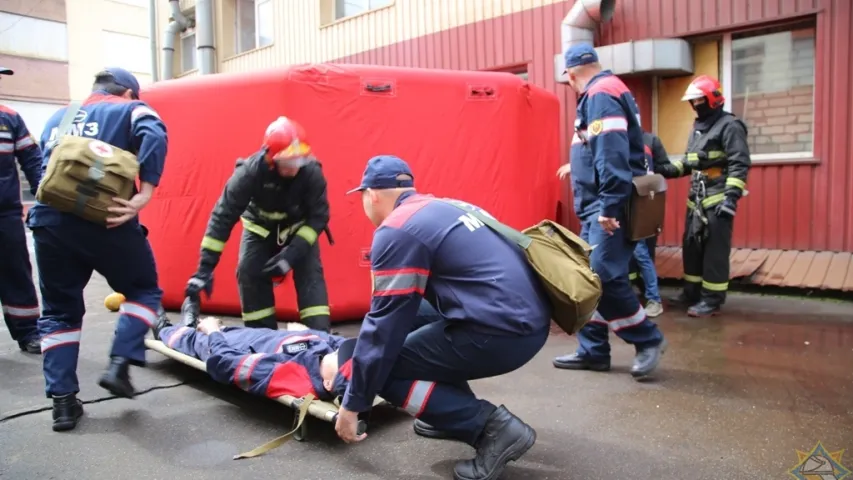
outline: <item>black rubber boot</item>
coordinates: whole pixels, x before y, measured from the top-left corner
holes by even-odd
[[[700,302],[690,307],[687,312],[688,316],[693,317],[708,317],[717,315],[720,313],[721,309],[719,305],[713,305],[708,303],[704,301],[700,301]]]
[[[39,339],[31,339],[31,340],[18,343],[21,351],[26,353],[37,354],[41,354],[41,348]]]
[[[585,356],[580,355],[576,353],[572,353],[572,354],[556,357],[552,363],[557,368],[573,370],[590,370],[600,372],[609,371],[611,367],[609,360],[593,360]]]
[[[489,417],[481,435],[474,446],[477,452],[474,459],[458,462],[454,469],[454,480],[497,480],[503,472],[508,462],[517,460],[532,447],[536,439],[536,431],[510,412],[502,405],[495,410]]]
[[[188,295],[182,303],[181,312],[181,326],[187,326],[193,328],[197,326],[200,313],[200,307],[199,300]]]
[[[153,335],[156,340],[160,340],[160,333],[164,328],[174,326],[170,322],[168,318],[163,311],[158,317],[158,321],[152,328]]]
[[[74,429],[83,414],[83,404],[73,393],[62,397],[53,397],[53,431],[66,431]]]
[[[636,379],[642,379],[647,377],[652,374],[657,367],[663,354],[667,347],[667,341],[664,339],[659,345],[642,349],[638,351],[635,357],[633,365],[631,369],[631,375]]]
[[[109,391],[115,396],[132,399],[135,395],[135,391],[129,377],[129,362],[127,358],[115,356],[111,358],[110,364],[98,383],[101,387]]]
[[[700,300],[697,298],[692,298],[683,291],[678,295],[667,298],[667,302],[670,306],[674,307],[683,308],[687,308],[697,303]]]
[[[416,419],[413,424],[413,429],[416,434],[423,437],[433,439],[448,439],[459,440],[456,436],[449,432],[436,429],[422,420]]]

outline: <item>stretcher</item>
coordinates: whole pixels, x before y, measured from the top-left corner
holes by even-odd
[[[327,422],[335,424],[337,418],[339,404],[319,400],[310,394],[305,397],[297,398],[287,395],[273,399],[279,403],[296,410],[293,422],[293,430],[265,444],[250,451],[235,456],[234,459],[249,458],[261,455],[283,444],[292,438],[298,441],[305,441],[307,434],[307,424],[304,419],[309,415]],[[145,343],[146,348],[150,349],[198,370],[206,372],[206,366],[203,361],[174,350],[164,345],[162,341],[146,338]],[[363,433],[366,429],[367,425],[364,420],[359,420],[358,433]],[[374,400],[374,406],[388,403],[379,397]]]

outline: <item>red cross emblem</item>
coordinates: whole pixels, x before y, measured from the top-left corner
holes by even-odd
[[[95,153],[103,157],[110,157],[112,154],[112,149],[106,144],[99,141],[95,141],[90,143],[89,148]]]

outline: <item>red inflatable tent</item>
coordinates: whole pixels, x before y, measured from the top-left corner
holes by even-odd
[[[364,215],[359,194],[346,196],[345,191],[358,185],[367,159],[378,154],[394,154],[411,163],[419,191],[452,197],[478,204],[509,225],[522,228],[555,216],[560,184],[554,175],[559,163],[559,106],[557,97],[510,74],[334,64],[314,64],[260,72],[212,75],[156,83],[143,91],[142,98],[158,111],[168,128],[169,146],[164,175],[154,198],[141,215],[154,251],[166,309],[177,309],[181,305],[184,286],[197,266],[200,243],[211,211],[238,159],[258,150],[267,124],[283,114],[304,124],[317,158],[322,162],[327,179],[334,247],[321,235],[321,249],[333,321],[359,318],[370,308],[370,268],[364,256],[370,247],[373,227]],[[205,312],[239,316],[240,308],[235,272],[240,233],[239,221],[230,237],[215,275],[213,297],[202,304]],[[298,319],[292,278],[276,289],[278,315],[283,320]]]

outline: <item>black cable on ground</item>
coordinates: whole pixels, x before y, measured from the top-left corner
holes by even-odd
[[[0,417],[0,423],[26,416],[52,410],[52,405],[49,406],[30,409],[17,412]],[[170,389],[191,384],[194,382],[186,381],[188,382],[181,382],[169,385],[156,386],[140,391],[135,394],[134,398],[156,390]],[[82,401],[83,404],[92,404],[114,399],[125,398],[113,395],[89,400]]]

